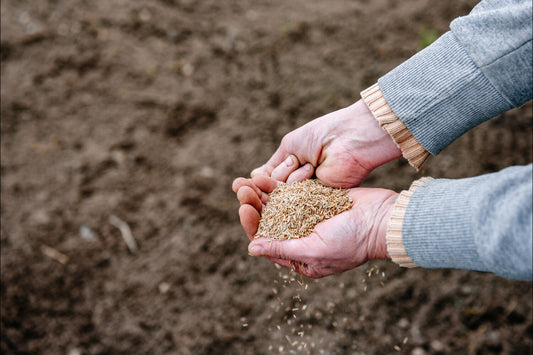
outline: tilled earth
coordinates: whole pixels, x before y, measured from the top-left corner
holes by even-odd
[[[357,101],[360,91],[416,52],[429,39],[446,31],[451,18],[468,13],[475,1],[377,1],[185,0],[131,1],[118,0],[24,1],[6,0],[1,2],[1,347],[2,353],[79,354],[260,354],[278,353],[321,354],[529,354],[533,345],[531,283],[506,280],[493,275],[457,270],[403,270],[389,262],[376,262],[345,273],[316,281],[299,278],[265,260],[247,256],[247,239],[238,222],[238,203],[230,188],[233,178],[246,175],[272,155],[283,135],[314,118]],[[372,173],[363,185],[401,190],[422,175],[450,178],[473,176],[532,161],[532,104],[478,126],[432,160],[418,174],[402,160],[389,163]],[[125,222],[138,246],[130,251],[113,219]]]

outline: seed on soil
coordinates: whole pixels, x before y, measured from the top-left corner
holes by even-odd
[[[295,182],[278,186],[270,193],[268,202],[263,210],[256,235],[276,240],[295,239],[309,236],[317,224],[352,208],[353,202],[344,189],[332,188],[323,185],[314,178],[300,182]]]

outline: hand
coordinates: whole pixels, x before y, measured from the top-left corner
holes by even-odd
[[[388,221],[398,194],[391,190],[368,188],[355,188],[348,190],[348,194],[354,202],[352,209],[318,224],[309,236],[298,239],[277,241],[262,237],[254,238],[259,223],[260,213],[268,199],[268,195],[280,182],[264,176],[257,176],[251,179],[238,178],[234,182],[233,187],[241,204],[239,211],[241,223],[251,241],[248,250],[254,256],[264,256],[280,265],[293,269],[297,272],[313,278],[317,278],[332,274],[339,273],[359,266],[370,260],[389,258],[386,249],[386,242],[385,238]]]
[[[279,147],[267,163],[252,172],[252,176],[269,176],[278,181],[287,182],[299,181],[309,178],[315,173],[317,178],[326,185],[334,187],[350,188],[359,185],[372,170],[385,163],[401,156],[401,152],[388,133],[383,130],[363,101],[360,100],[353,105],[318,118],[299,128],[289,133],[283,138]]]

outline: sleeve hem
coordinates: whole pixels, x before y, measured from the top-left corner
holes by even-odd
[[[409,164],[418,171],[427,159],[430,154],[415,138],[404,123],[396,116],[385,100],[377,83],[361,92],[361,96],[380,125],[393,139],[402,152],[403,157],[408,160]]]
[[[386,237],[387,251],[393,262],[394,262],[403,267],[411,268],[418,267],[407,254],[407,253],[403,244],[402,235],[402,227],[403,221],[409,201],[415,190],[433,178],[425,177],[418,180],[414,181],[408,191],[402,191],[395,203],[387,228]]]

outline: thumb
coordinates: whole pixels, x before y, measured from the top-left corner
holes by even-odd
[[[260,176],[266,176],[270,177],[273,170],[285,160],[290,154],[281,146],[280,146],[268,161],[263,165],[255,169],[251,173],[251,177]]]
[[[299,260],[302,256],[300,251],[301,249],[298,245],[298,240],[295,239],[289,240],[278,241],[266,238],[259,238],[252,241],[249,245],[248,249],[249,253],[253,256],[263,256],[275,258],[279,259],[292,260]]]

